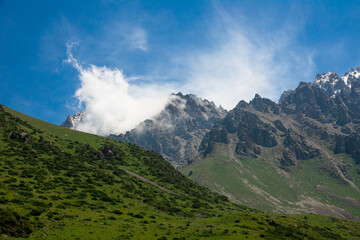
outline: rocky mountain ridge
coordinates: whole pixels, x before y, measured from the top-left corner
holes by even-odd
[[[186,94],[179,93],[175,94],[171,94],[169,98],[169,103],[165,106],[163,111],[151,119],[148,119],[142,122],[135,128],[123,134],[116,135],[112,134],[108,137],[118,140],[135,144],[144,148],[152,150],[162,154],[166,160],[176,167],[182,167],[188,164],[197,154],[200,143],[205,134],[209,131],[215,122],[225,116],[226,110],[205,99],[202,99],[193,94]],[[86,116],[86,112],[81,112],[67,117],[67,120],[61,126],[76,130]]]
[[[162,154],[162,156],[176,167],[182,167],[188,165],[197,154],[200,143],[205,134],[209,131],[215,122],[225,116],[226,112],[223,108],[217,106],[212,102],[199,98],[195,95],[191,94],[184,95],[181,93],[171,95],[172,99],[162,112],[156,116],[141,123],[134,129],[123,134],[117,135],[111,135],[108,137],[118,140],[135,144],[146,149],[150,149]]]
[[[360,76],[360,67],[359,67],[355,69],[351,69],[351,71],[344,74],[344,76],[340,77],[337,73],[333,72],[329,72],[325,74],[317,74],[317,75],[313,84],[319,86],[319,87],[324,89],[330,96],[334,98],[340,91],[348,93],[350,90],[353,82],[359,81],[358,80]]]
[[[344,76],[341,76],[335,72],[329,72],[321,74],[319,73],[316,75],[315,80],[310,84],[317,86],[325,91],[330,97],[335,98],[335,96],[341,92],[345,93],[349,93],[351,89],[353,82],[358,82],[360,77],[360,66],[355,69],[352,68],[349,72],[345,72]],[[280,102],[288,95],[295,90],[289,89],[291,90],[284,91],[280,98],[279,102]]]
[[[227,135],[237,133],[238,141],[235,150],[236,154],[243,155],[256,158],[263,147],[276,147],[279,143],[275,135],[286,136],[282,143],[284,148],[281,162],[285,165],[294,165],[298,159],[307,159],[320,156],[319,151],[307,143],[306,137],[318,136],[322,141],[333,142],[333,153],[345,152],[353,157],[355,162],[360,162],[360,144],[357,137],[360,132],[360,77],[360,67],[341,77],[334,73],[327,73],[323,75],[317,75],[315,81],[309,83],[301,82],[296,89],[286,93],[279,104],[258,95],[249,103],[242,101],[222,120],[216,123],[213,128],[204,138],[199,149],[200,153],[204,156],[211,152],[212,146],[215,142],[228,143]],[[293,123],[285,127],[283,120],[290,117]],[[330,86],[338,86],[336,89]],[[349,146],[351,141],[353,145]]]
[[[202,139],[216,121],[225,117],[226,111],[221,108],[217,108],[214,103],[199,98],[192,94],[185,95],[180,93],[171,95],[173,98],[163,111],[152,119],[148,119],[141,123],[134,129],[123,134],[117,135],[110,135],[110,137],[119,140],[132,143],[148,149],[154,150],[162,154],[170,162],[176,167],[181,167],[185,166],[196,158],[198,149],[201,155],[204,151],[204,144],[199,148]],[[317,94],[314,98],[321,98],[325,99],[324,93],[334,100],[339,101],[338,95],[350,96],[352,87],[358,84],[360,76],[360,67],[345,73],[341,78],[336,72],[330,72],[322,74],[317,74],[314,81],[309,83],[302,82],[299,86],[307,86],[301,91],[290,90],[284,91],[277,104],[268,99],[263,99],[258,95],[249,103],[254,109],[265,112],[272,111],[279,113],[281,109],[285,113],[292,113],[297,101],[300,101],[297,93],[311,96],[307,92],[309,87],[315,89],[322,89],[324,92]],[[318,99],[313,98],[309,102],[310,105],[302,104],[303,112],[308,116],[313,117],[321,112],[321,109],[327,108],[329,112],[320,114],[323,122],[336,118],[339,125],[349,123],[349,115],[345,106],[341,104],[337,107],[330,109],[326,101],[316,109],[312,107]],[[62,126],[77,130],[78,125],[86,116],[85,112],[82,112],[69,116]],[[242,100],[235,109],[246,107],[247,103]],[[260,150],[254,146],[252,150],[246,149],[250,155]],[[286,151],[285,158],[289,160],[289,156],[295,156]],[[245,143],[246,133],[239,133]],[[239,144],[236,151],[240,152],[244,151]],[[356,107],[352,104],[353,113],[357,111]],[[254,125],[254,127],[260,131],[259,125]],[[207,142],[207,135],[203,142]],[[276,142],[271,143],[263,143],[272,145]],[[250,141],[245,144],[249,145]]]

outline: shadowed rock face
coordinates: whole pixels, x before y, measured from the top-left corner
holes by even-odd
[[[283,143],[284,146],[283,151],[283,156],[281,160],[281,164],[285,166],[295,165],[296,164],[298,160],[305,160],[313,158],[320,156],[320,151],[317,149],[311,146],[302,135],[297,134],[297,133],[290,129],[286,134],[286,136]]]
[[[256,94],[254,98],[250,103],[256,111],[267,113],[273,112],[274,114],[278,114],[279,112],[279,106],[274,102],[269,99],[265,98],[261,98],[260,95]]]
[[[200,143],[204,136],[212,127],[217,120],[221,119],[225,116],[226,112],[223,108],[216,107],[214,103],[199,98],[192,94],[186,95],[179,93],[172,95],[172,99],[170,102],[160,114],[139,124],[136,128],[123,134],[117,135],[110,135],[109,137],[119,140],[135,144],[144,148],[152,150],[162,154],[162,156],[176,167],[181,167],[187,165],[197,154]]]
[[[228,135],[237,136],[237,141],[235,151],[236,154],[257,158],[257,155],[261,153],[261,147],[275,147],[278,143],[274,135],[277,131],[276,126],[262,120],[256,112],[275,115],[279,114],[279,107],[273,102],[270,99],[262,98],[257,94],[254,99],[248,104],[242,101],[232,110],[228,114],[223,120],[219,121],[205,137],[200,146],[199,151],[203,157],[211,153],[214,148],[214,142],[229,143]],[[277,121],[278,126],[282,124]]]
[[[252,157],[256,157],[261,151],[257,145],[265,147],[272,147],[277,145],[277,142],[272,132],[276,132],[276,128],[260,120],[258,116],[252,112],[247,111],[252,107],[241,102],[222,120],[214,126],[212,130],[206,135],[199,149],[201,155],[205,157],[208,154],[212,152],[214,144],[213,142],[229,143],[228,134],[236,134],[238,140],[235,150],[236,154]],[[274,103],[268,99],[264,99],[264,104],[259,104],[257,105],[262,111],[269,112]],[[256,98],[260,98],[257,94]]]
[[[352,156],[352,157],[355,161],[356,164],[360,164],[360,138],[359,133],[352,133],[349,135],[336,135],[336,141],[334,149],[334,153],[346,153]]]

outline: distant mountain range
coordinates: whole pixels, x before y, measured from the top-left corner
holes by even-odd
[[[191,94],[184,95],[181,93],[170,95],[170,101],[161,112],[152,119],[148,119],[141,123],[134,129],[123,134],[117,135],[112,134],[108,137],[118,140],[135,144],[144,148],[152,150],[162,154],[166,160],[170,162],[175,167],[182,167],[188,165],[197,155],[199,146],[206,133],[211,130],[214,123],[218,120],[224,118],[227,112],[222,107],[218,107],[212,102],[199,98],[195,95]],[[85,112],[81,112],[67,117],[69,118],[61,125],[75,130],[85,116]]]
[[[110,137],[142,146],[160,153],[170,162],[195,181],[227,196],[232,200],[256,208],[290,213],[310,212],[357,220],[360,215],[360,192],[359,188],[360,178],[360,137],[360,66],[341,76],[333,72],[318,74],[313,82],[301,82],[296,89],[285,91],[277,103],[257,95],[250,102],[240,101],[234,109],[228,112],[212,103],[192,95],[172,94],[173,99],[158,116],[140,123],[136,128],[124,134]],[[76,129],[83,113],[69,117],[63,125]]]
[[[148,119],[141,123],[135,128],[123,134],[118,135],[112,134],[108,137],[138,145],[144,148],[153,150],[160,153],[171,163],[176,167],[181,167],[185,166],[198,156],[198,149],[203,138],[207,132],[209,132],[216,121],[222,119],[226,116],[227,111],[221,107],[217,107],[214,103],[200,98],[192,94],[183,95],[182,93],[170,95],[170,102],[165,106],[163,111],[152,119]],[[317,74],[314,82],[308,83],[310,86],[324,90],[329,97],[334,99],[338,95],[350,95],[352,86],[358,84],[360,76],[360,67],[345,73],[342,77],[334,72],[330,72],[322,74]],[[61,126],[73,129],[77,129],[86,116],[86,112],[80,112],[73,115],[68,116]],[[280,105],[284,105],[283,102],[290,95],[294,96],[295,90],[286,90],[281,96],[279,101]],[[343,115],[338,112],[333,112],[333,116],[339,118],[349,118],[348,114]],[[257,105],[262,101],[260,96],[256,95],[252,103]],[[245,102],[241,101],[235,109],[241,107]],[[340,107],[337,111],[345,112],[349,109],[344,109]],[[275,104],[265,100],[275,108]],[[341,119],[338,121],[349,121]],[[202,148],[199,152],[203,152]],[[310,114],[308,110],[307,114]]]

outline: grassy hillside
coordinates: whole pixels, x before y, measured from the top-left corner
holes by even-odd
[[[345,154],[334,154],[329,151],[328,153],[335,161],[340,162],[345,166],[348,173],[347,178],[351,179],[352,185],[330,171],[327,162],[320,158],[317,158],[301,161],[297,165],[284,167],[279,162],[279,156],[277,148],[264,149],[263,153],[257,158],[253,158],[231,154],[232,145],[218,143],[215,148],[214,152],[205,158],[193,163],[182,170],[189,178],[207,187],[227,196],[233,201],[251,207],[263,210],[287,213],[312,213],[333,216],[350,219],[360,219],[360,193],[356,187],[360,182],[360,176],[351,158]]]
[[[229,202],[226,197],[211,192],[205,188],[193,183],[177,171],[158,154],[121,142],[67,129],[38,120],[1,106],[0,107],[0,239],[162,239],[353,239],[360,238],[360,223],[315,215],[282,215],[252,210]]]

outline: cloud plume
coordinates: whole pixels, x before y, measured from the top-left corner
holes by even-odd
[[[70,41],[67,45],[68,49],[68,57],[67,61],[73,65],[78,70],[81,83],[80,88],[76,91],[75,96],[78,100],[80,106],[84,106],[86,115],[85,119],[78,125],[77,130],[83,131],[106,136],[111,133],[118,134],[133,128],[142,121],[159,113],[168,101],[168,93],[172,91],[169,86],[160,86],[149,83],[140,85],[132,84],[123,73],[120,69],[110,69],[106,67],[100,67],[92,65],[88,67],[84,67],[72,56],[71,49],[75,43]]]

